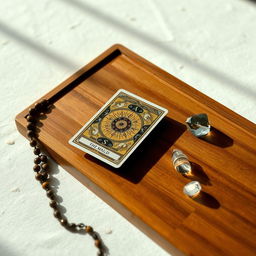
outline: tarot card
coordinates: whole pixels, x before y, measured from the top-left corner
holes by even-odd
[[[168,112],[168,110],[125,90],[121,89],[116,92],[98,112],[69,140],[70,144],[114,167],[119,168],[142,142],[146,137]]]

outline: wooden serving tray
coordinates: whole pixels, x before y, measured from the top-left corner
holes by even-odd
[[[54,107],[41,124],[39,138],[56,161],[102,199],[169,252],[173,252],[173,246],[190,255],[255,255],[256,251],[256,141],[256,125],[235,113],[120,45],[115,45],[101,55],[43,97],[52,100]],[[68,140],[85,124],[120,87],[168,109],[169,114],[133,154],[124,166],[119,169],[112,168],[68,144]],[[171,151],[175,148],[181,149],[193,163],[193,176],[189,179],[201,181],[204,191],[199,199],[193,200],[182,194],[183,186],[190,180],[175,172],[171,162]],[[203,139],[196,138],[187,130],[184,124],[187,117],[197,113],[207,113],[213,129],[210,135]],[[25,136],[26,132],[26,121],[24,117],[28,112],[28,108],[16,116],[16,123],[19,131]]]

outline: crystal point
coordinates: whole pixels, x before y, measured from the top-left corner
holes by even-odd
[[[199,194],[201,190],[201,186],[199,182],[197,181],[193,181],[191,182],[190,182],[184,186],[183,190],[184,194],[189,196],[190,197],[195,197]]]
[[[187,175],[188,174],[191,172],[191,165],[187,157],[181,150],[175,149],[174,148],[172,155],[172,160],[174,167],[179,173]]]
[[[207,135],[210,131],[211,126],[210,125],[209,123],[207,114],[203,114],[203,113],[201,114],[194,115],[190,117],[186,120],[186,123],[189,131],[194,135],[197,137],[199,137]]]

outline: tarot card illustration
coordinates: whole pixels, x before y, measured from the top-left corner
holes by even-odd
[[[116,168],[120,167],[131,154],[168,112],[168,110],[161,107],[125,90],[120,89],[110,99],[69,141],[70,144],[99,159]]]

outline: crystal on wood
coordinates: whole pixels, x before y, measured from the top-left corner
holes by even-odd
[[[193,181],[191,182],[190,182],[184,186],[183,190],[184,194],[189,196],[190,197],[195,197],[199,194],[201,190],[201,186],[199,182],[197,181]]]
[[[174,148],[172,155],[172,160],[174,167],[179,173],[187,175],[191,173],[191,166],[190,162],[189,162],[187,157],[181,150],[175,149]]]
[[[207,114],[198,114],[190,117],[186,120],[186,122],[188,129],[191,133],[197,137],[199,137],[207,135],[210,131],[211,126],[210,125],[209,123]]]

